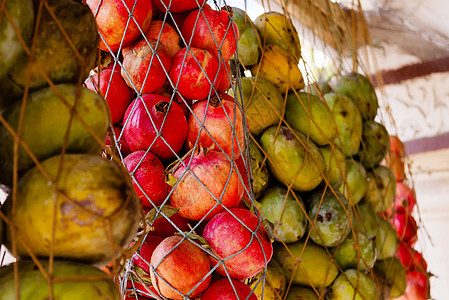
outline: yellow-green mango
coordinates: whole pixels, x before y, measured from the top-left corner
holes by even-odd
[[[105,139],[109,124],[109,113],[107,105],[103,98],[86,88],[72,84],[60,84],[55,86],[56,91],[51,87],[44,88],[30,94],[27,100],[22,125],[21,138],[39,161],[60,153],[63,146],[66,133],[70,130],[66,149],[67,153],[94,153],[100,155],[101,147],[85,126],[84,122],[101,141]],[[0,182],[9,185],[12,181],[14,149],[14,137],[5,126],[0,125],[0,169]],[[15,103],[3,112],[3,116],[15,132],[18,128],[22,103],[20,101]],[[18,147],[18,169],[20,173],[35,165],[23,146]],[[71,123],[71,110],[75,106],[78,117],[74,117]],[[63,100],[70,105],[66,106]]]
[[[325,146],[319,147],[319,149],[325,160],[326,166],[325,177],[328,181],[330,185],[331,185],[335,188],[339,188],[343,183],[346,172],[347,167],[346,162],[346,158],[342,151],[337,147],[331,148],[330,144]]]
[[[284,126],[279,127],[273,126],[264,131],[261,137],[260,142],[261,146],[268,158],[268,166],[271,173],[275,178],[286,186],[290,186],[297,191],[309,191],[315,188],[322,182],[325,169],[325,161],[318,148],[313,142],[297,131],[292,131]]]
[[[344,272],[344,274],[340,274],[330,288],[327,299],[332,300],[346,300],[350,299],[355,300],[377,300],[377,293],[376,286],[369,274],[367,275],[363,274],[362,272],[355,269],[349,269]]]
[[[339,246],[334,249],[334,257],[339,266],[344,270],[351,269],[349,268],[358,269],[362,271],[367,271],[371,269],[374,265],[377,256],[377,252],[376,245],[374,239],[370,238],[367,234],[361,231],[356,231],[355,234],[350,234]]]
[[[379,216],[377,218],[378,226],[377,231],[377,235],[375,240],[376,244],[376,247],[378,251],[378,255],[377,260],[382,260],[390,258],[394,256],[398,247],[399,243],[398,237],[397,233],[392,224],[387,220]]]
[[[364,121],[362,127],[362,142],[359,149],[358,153],[354,156],[365,168],[370,169],[375,168],[384,158],[386,154],[390,148],[390,140],[388,132],[385,127],[385,126],[375,121]]]
[[[406,271],[404,267],[398,258],[393,257],[388,259],[379,261],[375,263],[374,268],[377,276],[375,278],[380,280],[378,286],[383,286],[382,284],[383,282],[386,286],[382,291],[387,293],[386,298],[397,298],[404,294],[406,289],[407,283],[407,278]]]
[[[358,204],[354,206],[356,214],[355,215],[354,225],[357,227],[357,230],[366,233],[371,239],[375,239],[378,233],[378,229],[379,225],[377,216],[370,204],[363,200],[358,203]],[[376,245],[378,252],[381,250]]]
[[[254,135],[258,135],[262,133],[264,129],[270,126],[279,124],[284,116],[284,100],[279,90],[269,81],[261,78],[250,77],[246,77],[241,79],[243,100],[241,97],[239,91],[237,91],[237,96],[240,102],[243,103],[248,123],[250,133]],[[231,90],[229,95],[234,96],[234,92]]]
[[[247,67],[254,65],[259,61],[260,53],[260,48],[261,40],[257,30],[249,17],[246,12],[240,9],[233,7],[233,11],[234,13],[233,18],[237,25],[239,29],[240,37],[237,45],[238,49],[238,54],[240,63]],[[235,59],[234,55],[231,59]]]
[[[308,93],[300,92],[296,92],[294,93],[290,93],[287,98],[285,118],[286,122],[294,129],[309,137],[317,146],[323,146],[334,141],[337,133],[337,126],[332,112],[326,104],[318,97]]]
[[[253,291],[256,296],[258,300],[282,300],[286,289],[287,281],[283,270],[280,264],[275,260],[273,259],[268,262],[265,280],[265,286],[262,278],[263,274],[263,271],[256,275],[253,286],[249,286],[254,289]],[[257,284],[255,288],[254,287]]]
[[[292,284],[310,286],[317,288],[327,287],[332,283],[339,273],[338,269],[330,254],[323,248],[314,244],[309,240],[306,245],[303,241],[284,245],[279,243],[274,246],[274,257],[282,266],[287,279],[288,280],[292,279]]]
[[[315,291],[311,288],[300,286],[291,286],[287,294],[286,300],[319,300],[319,297]]]
[[[55,282],[52,287],[53,293],[53,299],[62,300],[84,299],[109,300],[119,300],[120,298],[118,287],[114,282],[112,278],[107,278],[107,274],[92,266],[76,262],[64,260],[55,260],[53,267],[53,279]],[[50,292],[47,280],[32,260],[20,260],[20,261],[0,269],[0,300],[14,300],[18,299],[16,294],[14,272],[14,266],[18,266],[18,285],[21,300],[45,300],[50,299]],[[40,262],[45,270],[49,272],[49,261],[41,260]],[[103,279],[93,279],[102,276],[106,277]]]
[[[367,186],[367,174],[365,168],[358,162],[351,158],[346,158],[346,164],[347,168],[345,173],[346,181],[339,189],[348,200],[350,205],[354,205],[358,203],[364,196],[366,192]]]
[[[263,49],[259,63],[251,68],[251,71],[254,76],[260,77],[268,80],[271,82],[284,94],[292,90],[301,90],[305,85],[303,77],[297,63],[286,50],[279,46],[275,45],[266,45]]]
[[[277,45],[288,51],[290,55],[294,58],[296,63],[298,63],[301,56],[301,48],[299,38],[296,29],[288,17],[278,12],[266,12],[256,18],[254,23],[259,32],[263,41],[263,45]]]
[[[383,213],[391,206],[394,201],[396,197],[396,179],[392,170],[385,166],[380,165],[367,173],[367,189],[364,198],[365,201],[371,204],[375,213]]]
[[[24,242],[33,252],[37,257],[49,257],[52,246],[54,258],[77,260],[95,264],[99,266],[106,264],[121,253],[119,249],[128,246],[137,230],[139,223],[140,200],[138,200],[129,177],[122,167],[111,161],[100,156],[85,154],[65,154],[62,160],[60,155],[54,156],[42,162],[42,166],[52,181],[53,185],[36,166],[24,174],[18,181],[15,208],[15,216],[12,215],[12,195],[8,197],[3,208],[6,215],[13,221],[18,233],[11,232],[7,237],[6,245],[11,245],[12,239],[20,235]],[[22,243],[16,242],[18,257],[25,257],[29,255]]]

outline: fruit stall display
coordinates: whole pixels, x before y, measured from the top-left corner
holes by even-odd
[[[0,237],[17,261],[0,269],[0,299],[394,299],[427,299],[429,292],[427,268],[423,255],[415,250],[417,224],[412,214],[417,201],[403,168],[406,155],[398,138],[389,135],[382,123],[375,121],[378,109],[377,95],[368,78],[354,71],[338,75],[333,83],[316,82],[306,86],[298,64],[304,64],[299,36],[287,13],[267,11],[252,21],[243,9],[199,0],[85,0],[5,0],[0,18],[0,139],[0,182],[9,195],[0,211]]]

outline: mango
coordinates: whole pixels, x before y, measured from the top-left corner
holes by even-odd
[[[378,286],[383,286],[382,284],[383,282],[386,287],[381,291],[386,292],[385,298],[397,298],[404,294],[406,289],[407,283],[407,278],[406,271],[404,267],[398,258],[393,257],[388,259],[379,261],[374,265],[375,274],[378,275],[374,278],[379,279]]]
[[[257,198],[261,195],[268,185],[269,181],[269,173],[266,161],[264,155],[257,144],[251,139],[249,143],[250,153],[250,160],[252,176],[252,185],[255,198]]]
[[[254,76],[263,78],[268,80],[271,82],[284,94],[292,90],[299,90],[305,87],[304,79],[296,61],[292,58],[286,50],[279,46],[275,45],[266,45],[263,49],[259,63],[255,65],[251,68],[251,71]]]
[[[284,116],[284,100],[279,90],[269,81],[261,78],[250,77],[246,77],[241,79],[242,87],[242,93],[243,99],[241,99],[240,92],[237,92],[237,97],[241,103],[243,103],[248,123],[250,133],[254,135],[258,135],[262,133],[265,128],[279,124]],[[233,90],[230,90],[230,95],[234,97],[235,96]]]
[[[337,84],[333,88],[336,93],[340,93],[346,95],[354,101],[358,107],[362,116],[363,120],[373,120],[377,114],[377,110],[379,106],[377,96],[374,88],[369,79],[362,75],[354,72],[349,73],[345,74],[339,78]]]
[[[291,286],[289,290],[287,295],[286,300],[319,300],[319,297],[313,289],[301,286]]]
[[[324,98],[332,112],[334,116],[339,135],[335,142],[344,152],[345,156],[350,157],[356,154],[358,151],[362,137],[362,117],[358,108],[352,99],[342,94],[332,93],[324,94]]]
[[[356,205],[354,207],[357,214],[356,215],[354,223],[358,231],[366,233],[368,237],[372,239],[376,237],[378,232],[378,219],[376,214],[372,208],[370,204],[362,200]]]
[[[276,45],[281,47],[287,51],[294,59],[297,64],[299,62],[301,55],[301,47],[297,31],[290,19],[286,16],[278,12],[267,12],[255,18],[254,24],[262,37],[263,45]]]
[[[27,73],[30,72],[30,79],[29,86],[32,90],[40,88],[49,84],[41,72],[42,70],[53,83],[75,83],[80,82],[86,78],[90,70],[95,67],[96,57],[98,52],[97,47],[99,40],[99,36],[95,19],[89,7],[78,2],[69,0],[51,0],[48,4],[58,21],[58,23],[49,11],[44,5],[38,27],[35,31],[36,36],[32,37],[36,40],[34,51],[33,60],[25,59],[16,64],[9,74],[14,82],[24,89],[27,84]],[[60,27],[60,26],[64,29],[64,34]],[[70,41],[67,40],[66,35]]]
[[[70,84],[55,85],[56,90],[50,87],[42,89],[30,94],[27,100],[22,126],[21,138],[39,161],[43,160],[53,155],[60,153],[63,146],[66,133],[70,132],[67,142],[66,153],[94,153],[100,155],[102,147],[91,134],[83,123],[90,127],[100,140],[105,140],[109,124],[109,113],[107,105],[103,98],[86,88]],[[0,167],[0,182],[9,185],[12,181],[14,149],[14,138],[5,126],[0,125]],[[22,103],[17,102],[4,111],[3,116],[15,132],[18,128]],[[21,174],[35,164],[22,145],[18,147],[18,170]],[[71,121],[71,111],[72,107],[76,108],[77,115]],[[67,102],[67,107],[63,101]]]
[[[367,190],[364,198],[367,202],[371,204],[375,213],[383,213],[391,206],[394,201],[396,197],[396,179],[392,170],[385,166],[380,165],[374,169],[367,173]]]
[[[377,259],[382,260],[390,258],[394,256],[398,247],[399,243],[397,234],[393,226],[389,222],[389,221],[379,216],[377,218],[378,226],[377,231],[377,235],[375,240],[376,244],[376,247],[378,251],[378,255]]]
[[[290,93],[287,98],[285,118],[286,122],[294,129],[309,137],[317,146],[323,146],[334,141],[337,133],[337,126],[332,112],[326,104],[319,98],[311,94],[302,92],[296,92],[294,93]]]
[[[365,168],[358,162],[351,158],[346,158],[346,164],[347,168],[345,173],[346,177],[346,183],[340,186],[339,190],[349,201],[350,205],[354,205],[358,203],[364,196],[366,192],[367,188],[367,174]]]
[[[333,149],[328,145],[319,148],[320,151],[325,160],[326,168],[325,177],[330,185],[337,189],[343,184],[344,178],[346,171],[347,167],[346,158],[342,151],[337,147],[333,147]]]
[[[284,295],[287,283],[287,279],[281,266],[276,260],[271,259],[267,266],[265,281],[265,285],[262,278],[264,271],[261,272],[255,276],[254,280],[254,284],[249,287],[254,288],[253,292],[259,300],[282,300]]]
[[[42,162],[42,167],[47,173],[51,181],[35,166],[21,177],[17,185],[16,212],[14,216],[12,209],[12,194],[8,197],[2,210],[15,226],[18,231],[10,231],[7,237],[6,246],[11,245],[13,239],[19,234],[28,247],[39,257],[49,257],[52,246],[55,258],[77,260],[102,266],[109,262],[120,254],[120,248],[128,246],[137,230],[139,222],[140,201],[136,195],[129,177],[122,167],[111,161],[98,156],[85,154],[66,154],[63,158],[59,155],[54,156]],[[23,258],[29,255],[24,246],[21,242],[16,242],[18,257]]]
[[[82,299],[113,300],[120,300],[120,294],[117,286],[111,278],[107,278],[105,273],[92,266],[76,262],[64,260],[55,260],[53,267],[53,278],[56,282],[52,285],[53,295],[53,299],[63,300]],[[18,267],[18,286],[21,300],[41,300],[50,299],[49,285],[47,280],[32,260],[20,260],[20,261],[0,269],[0,299],[5,300],[13,300],[18,299],[15,291],[14,266]],[[41,260],[40,262],[45,270],[49,272],[49,265],[48,261]],[[93,279],[93,277],[100,277],[102,276],[106,277],[102,279]]]
[[[344,272],[344,274],[340,274],[330,288],[329,293],[327,299],[332,300],[345,300],[349,299],[356,300],[377,300],[377,293],[375,284],[371,277],[360,272],[355,269],[349,269]]]
[[[239,29],[240,37],[237,45],[238,49],[238,54],[240,63],[247,67],[257,64],[259,60],[261,49],[260,51],[261,40],[257,30],[249,17],[246,12],[240,9],[233,7],[234,15],[233,17]],[[235,59],[235,54],[234,56],[230,59]]]
[[[304,91],[308,93],[310,93],[316,96],[320,97],[328,93],[332,93],[333,91],[332,87],[329,85],[328,81],[320,80],[318,81],[313,83],[305,86]]]
[[[278,128],[277,126],[273,126],[264,131],[260,139],[261,146],[268,158],[268,166],[271,173],[276,179],[285,185],[290,186],[297,191],[310,191],[319,185],[323,179],[322,175],[325,169],[325,162],[323,157],[315,144],[300,133],[296,131],[292,131],[286,127],[282,126]]]
[[[344,240],[342,244],[337,247],[333,250],[335,260],[338,264],[343,270],[351,269],[357,269],[363,271],[367,271],[371,269],[374,265],[377,256],[377,252],[376,245],[374,239],[370,238],[367,234],[361,231],[356,231],[355,235],[351,234]]]
[[[273,257],[280,263],[283,268],[286,278],[292,280],[292,284],[310,286],[317,288],[327,287],[332,283],[339,273],[334,261],[324,248],[316,245],[309,241],[306,244],[301,241],[284,245],[277,243],[274,247]]]
[[[377,166],[384,158],[387,152],[390,148],[390,142],[389,135],[384,125],[374,121],[363,121],[362,138],[362,142],[359,149],[358,153],[354,156],[366,169],[371,169]]]

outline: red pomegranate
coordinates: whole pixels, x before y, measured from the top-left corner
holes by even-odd
[[[117,142],[116,146],[122,155],[124,157],[128,155],[132,152],[129,148],[123,134],[122,133],[122,126],[118,125],[113,125],[113,130],[115,138],[115,140],[111,138],[110,133],[108,130],[106,137],[105,143],[106,147],[110,147]]]
[[[226,62],[221,64],[219,72],[219,82],[217,86],[217,91],[219,92],[226,93],[229,89],[231,86],[231,73],[230,68],[229,61]]]
[[[225,259],[224,264],[229,274],[233,279],[244,280],[254,276],[262,270],[272,257],[273,252],[273,248],[269,237],[259,218],[248,210],[240,208],[234,208],[229,211],[220,212],[208,222],[203,232],[203,236],[207,241],[216,255],[221,259]],[[227,276],[223,265],[219,265],[217,272],[223,276]],[[211,262],[214,267],[218,262],[215,258],[211,256]],[[252,231],[257,232],[252,241]]]
[[[427,263],[424,258],[422,254],[411,247],[404,242],[400,242],[398,249],[396,253],[396,257],[400,260],[406,271],[413,270],[417,270],[426,274],[427,270]]]
[[[390,134],[390,152],[399,155],[400,157],[404,157],[405,155],[405,149],[404,145],[400,139],[396,136],[391,136]]]
[[[142,244],[137,251],[133,254],[132,259],[133,263],[142,269],[147,273],[149,278],[150,274],[150,268],[149,268],[152,255],[157,246],[162,242],[163,238],[156,236],[148,234],[143,241]]]
[[[220,52],[224,61],[228,61],[236,51],[239,38],[239,33],[237,25],[230,16],[232,13],[225,10],[218,11],[208,8],[203,8],[202,11],[196,9],[189,14],[184,21],[181,32],[187,44],[193,47],[209,50],[218,57]]]
[[[172,236],[166,238],[157,246],[152,255],[151,260],[151,264],[155,269],[155,271],[150,270],[151,280],[153,284],[162,296],[173,299],[184,299],[183,295],[180,294],[172,288],[174,288],[183,294],[189,296],[189,298],[194,298],[209,287],[211,279],[211,275],[207,275],[210,270],[210,260],[208,256],[199,245],[193,243],[188,240],[184,240],[179,236]],[[201,282],[196,288],[194,287]]]
[[[102,38],[100,42],[100,46],[101,50],[115,52],[120,48],[128,47],[136,41],[141,38],[141,31],[146,32],[150,25],[152,17],[152,2],[147,0],[86,0],[86,2],[96,18],[97,25]],[[134,19],[128,21],[131,12]]]
[[[220,94],[219,97],[214,96],[207,100],[198,101],[193,104],[191,112],[188,119],[188,133],[186,142],[189,149],[193,148],[196,143],[205,148],[209,148],[213,146],[215,150],[222,151],[232,159],[237,159],[240,155],[244,148],[244,131],[242,121],[242,115],[240,110],[233,98],[225,94]]]
[[[428,279],[426,274],[414,270],[407,272],[407,284],[405,292],[401,297],[394,299],[401,300],[427,300],[430,288]]]
[[[184,232],[189,231],[188,220],[182,217],[177,213],[177,209],[171,207],[165,204],[161,209],[164,213],[164,215],[158,214],[156,218],[152,221],[151,225],[154,230],[150,231],[150,235],[155,235],[164,238],[174,235],[174,233],[179,232]],[[153,211],[154,215],[156,215],[156,211]]]
[[[211,84],[218,81],[219,62],[217,58],[208,51],[192,47],[189,52],[184,48],[177,52],[172,58],[172,68],[170,69],[169,76],[174,86],[183,97],[195,100],[201,100],[207,98],[209,94],[212,94],[211,88]]]
[[[243,195],[243,186],[238,176],[236,168],[231,168],[231,163],[221,151],[212,150],[208,151],[201,148],[199,151],[184,159],[183,163],[178,165],[172,176],[177,178],[177,183],[173,187],[173,192],[170,198],[170,202],[172,206],[179,209],[179,214],[186,219],[197,221],[203,218],[210,219],[225,207],[236,207],[240,201]],[[187,171],[185,166],[189,166],[189,171]],[[219,203],[217,206],[217,199]]]
[[[130,154],[124,158],[124,163],[133,178],[133,185],[138,197],[142,200],[142,205],[144,209],[150,209],[154,206],[160,206],[168,195],[168,186],[165,181],[165,169],[160,160],[153,153],[142,150],[138,150]]]
[[[190,113],[190,107],[192,106],[193,100],[191,99],[186,98],[182,97],[178,94],[176,94],[174,98],[174,101],[180,106],[183,111],[187,119]]]
[[[396,182],[396,194],[395,201],[391,207],[387,211],[387,216],[392,216],[396,212],[402,212],[407,214],[411,214],[416,204],[416,195],[415,190],[409,187],[406,183],[402,182]]]
[[[157,44],[157,40],[153,39],[149,39],[148,42],[143,39],[134,46],[123,49],[123,67],[121,74],[127,85],[142,94],[152,93],[157,91],[162,88],[166,78],[166,74],[169,70],[171,65],[171,60],[169,55],[162,43]],[[155,50],[157,54],[153,55],[153,50]]]
[[[165,22],[161,20],[153,20],[149,28],[145,34],[148,39],[160,40],[160,42],[171,57],[175,54],[181,49],[180,45],[181,41],[180,37],[176,31],[172,26]],[[167,71],[168,73],[168,68]]]
[[[248,173],[246,173],[250,170],[245,166],[245,162],[243,159],[244,155],[242,155],[237,159],[235,161],[236,165],[242,177],[244,186],[244,194],[243,199],[247,201],[247,202],[251,202],[249,197],[250,193],[250,189],[249,182]],[[239,207],[244,207],[245,205],[242,201],[239,205]],[[246,162],[247,166],[249,163],[247,160]]]
[[[154,5],[158,7],[161,11],[166,12],[168,7],[170,11],[170,12],[175,13],[186,12],[198,8],[203,5],[206,1],[207,0],[198,0],[198,4],[196,0],[153,0]]]
[[[411,246],[417,239],[417,231],[418,227],[416,222],[413,216],[401,212],[397,212],[394,216],[392,222],[393,226],[397,233],[400,241],[404,241]]]
[[[242,282],[233,279],[223,278],[225,279],[220,279],[212,283],[209,287],[203,294],[201,297],[201,300],[237,300],[241,299],[256,300],[258,299],[256,295],[252,292],[252,289]]]
[[[160,160],[165,161],[175,157],[174,152],[179,153],[187,135],[187,121],[180,107],[174,102],[170,103],[170,98],[161,95],[153,94],[145,94],[133,101],[129,106],[125,114],[124,121],[124,132],[125,138],[131,150],[133,151],[150,149]]]
[[[121,76],[121,67],[118,65],[111,65],[102,70],[98,73],[89,76],[84,83],[87,88],[102,95],[105,99],[108,105],[110,111],[112,124],[120,123],[122,120],[126,110],[133,97],[133,93]]]
[[[158,294],[156,290],[152,285],[151,287],[151,283],[145,286],[140,283],[139,281],[135,280],[128,280],[125,292],[125,296],[124,300],[141,300],[154,299],[149,292],[148,289],[150,290],[156,295]]]

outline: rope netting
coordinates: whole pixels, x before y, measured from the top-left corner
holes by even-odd
[[[28,1],[1,0],[0,74],[1,182],[8,197],[0,212],[3,242],[17,262],[1,269],[0,289],[7,299],[33,298],[38,292],[50,299],[218,299],[227,295],[239,299],[385,299],[401,294],[405,288],[405,271],[395,257],[399,239],[395,229],[381,214],[394,218],[396,179],[391,169],[379,164],[390,151],[390,138],[381,122],[376,122],[378,101],[370,80],[358,73],[342,74],[343,57],[335,65],[336,79],[325,86],[318,84],[310,64],[303,57],[296,23],[292,22],[294,10],[284,2],[260,2],[264,13],[251,20],[245,1],[233,8],[231,3],[201,0],[89,0],[81,2],[48,0]],[[353,72],[361,67],[354,36],[345,35],[341,13],[336,15],[330,1],[311,3],[310,16],[321,6],[320,14],[311,19],[341,26],[332,36],[346,46],[335,51],[342,56],[349,52]],[[35,278],[36,284],[29,286],[29,278]]]

